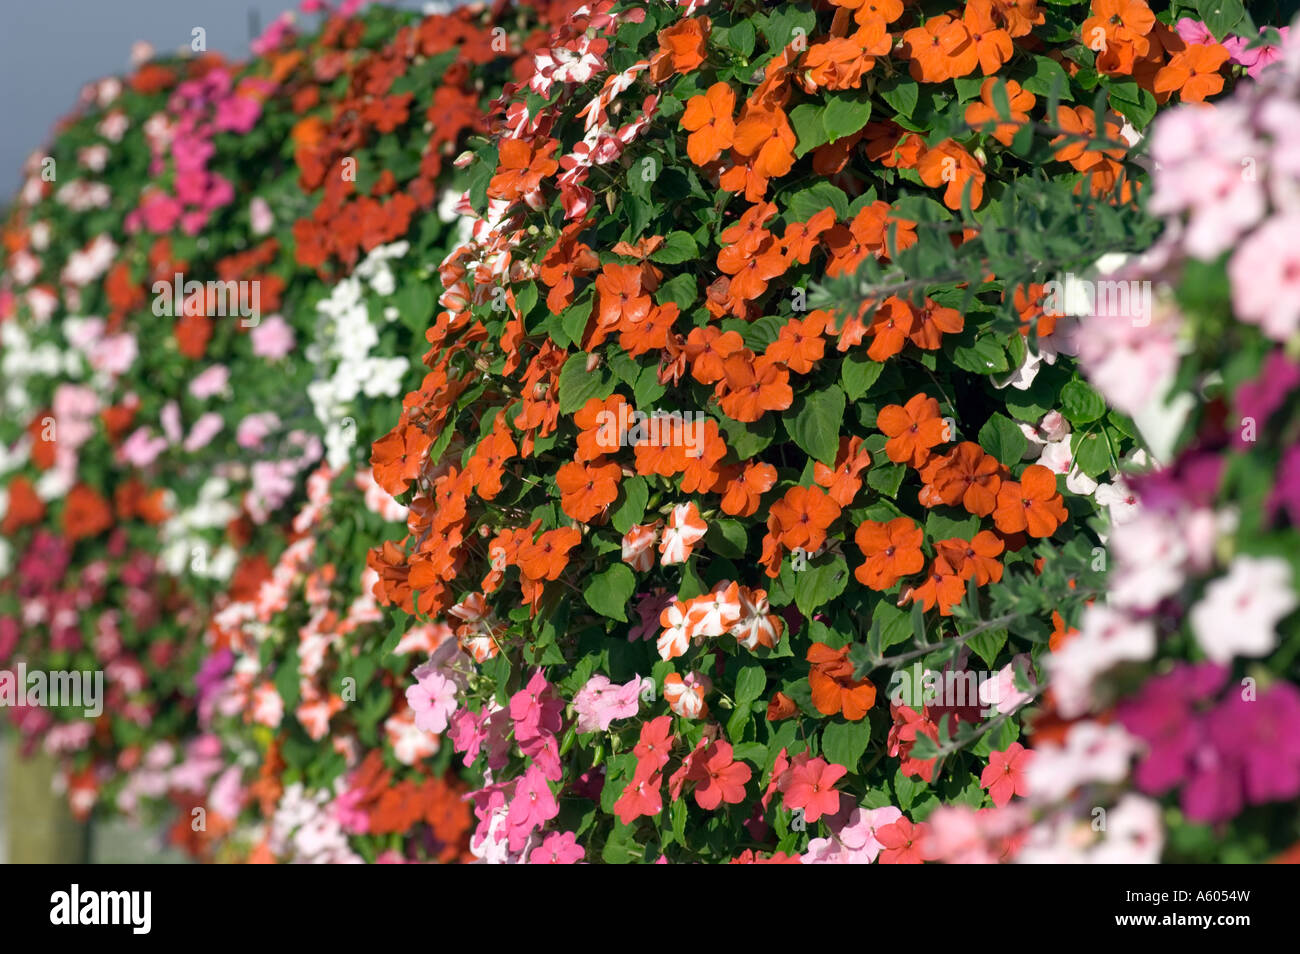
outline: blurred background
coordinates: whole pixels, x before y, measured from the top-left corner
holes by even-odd
[[[5,204],[21,182],[20,168],[29,155],[42,146],[55,123],[73,108],[84,83],[127,70],[132,44],[145,40],[161,53],[189,47],[194,27],[205,29],[207,49],[237,60],[247,54],[249,41],[280,14],[297,6],[297,0],[42,0],[38,3],[0,3],[0,116],[5,134],[0,137],[0,204]],[[124,823],[75,823],[62,796],[51,793],[52,763],[43,757],[20,761],[9,738],[0,735],[0,863],[52,861],[110,863],[185,861],[185,856],[164,848],[165,832],[139,831]],[[421,4],[406,2],[393,5],[417,9]]]
[[[299,0],[42,0],[36,3],[14,2],[0,3],[0,111],[5,136],[0,137],[0,193],[7,199],[20,183],[19,169],[29,154],[42,145],[54,122],[71,110],[84,83],[127,70],[132,44],[147,41],[161,53],[189,47],[194,27],[205,29],[207,48],[235,59],[247,55],[249,40],[283,12],[297,8]],[[422,9],[422,0],[398,0],[385,5],[407,9]]]

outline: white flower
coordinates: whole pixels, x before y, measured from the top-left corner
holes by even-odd
[[[1300,604],[1292,587],[1292,572],[1288,562],[1278,557],[1259,558],[1239,554],[1231,563],[1228,574],[1210,583],[1202,600],[1190,612],[1191,627],[1198,643],[1209,659],[1225,664],[1235,656],[1259,657],[1268,654],[1276,645],[1276,625]]]

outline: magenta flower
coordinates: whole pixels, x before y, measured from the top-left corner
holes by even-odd
[[[529,864],[576,864],[585,857],[585,850],[577,844],[575,835],[571,832],[552,832],[544,838],[541,845],[533,850],[529,856]]]

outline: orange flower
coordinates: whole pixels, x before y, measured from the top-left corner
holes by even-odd
[[[1045,23],[1045,16],[1042,10],[1037,4],[1037,0],[993,0],[994,13],[998,20],[1006,26],[1007,31],[1012,38],[1024,36],[1031,32],[1033,26]]]
[[[791,698],[782,692],[777,691],[769,702],[766,713],[766,720],[771,721],[779,721],[794,716],[797,712],[797,706]]]
[[[533,580],[541,581],[558,579],[568,562],[568,551],[581,542],[581,533],[577,528],[566,527],[543,532],[534,543],[523,545],[519,551],[518,560],[520,568],[524,575]]]
[[[45,514],[45,507],[30,481],[22,476],[14,476],[8,487],[8,505],[3,520],[0,524],[0,533],[6,536],[12,536],[18,529],[41,522]]]
[[[945,41],[945,34],[955,21],[944,13],[930,18],[921,26],[911,28],[903,33],[903,52],[910,61],[909,72],[915,81],[928,83],[942,83],[952,77],[948,48]]]
[[[539,188],[542,179],[554,174],[559,168],[558,161],[551,156],[559,144],[553,140],[546,141],[539,149],[532,144],[516,137],[501,140],[499,152],[498,171],[491,180],[487,191],[489,196],[511,202],[521,199],[531,200]]]
[[[391,495],[397,496],[405,492],[410,481],[418,477],[424,456],[432,441],[420,428],[409,424],[400,424],[372,445],[371,465],[376,482]]]
[[[900,578],[920,571],[925,564],[921,549],[924,537],[922,529],[908,517],[898,517],[886,523],[868,520],[859,525],[854,540],[867,559],[855,571],[855,577],[866,586],[879,591],[889,590]]]
[[[779,542],[788,549],[800,548],[811,554],[825,544],[827,528],[841,515],[841,507],[829,496],[817,487],[794,486],[788,490],[782,499],[772,505],[770,513],[780,531],[777,535]]]
[[[1143,0],[1093,0],[1092,9],[1094,15],[1081,24],[1081,38],[1084,45],[1097,54],[1095,64],[1097,71],[1111,75],[1131,74],[1136,60],[1146,56],[1150,47],[1148,36],[1156,24],[1155,16]]]
[[[961,209],[963,195],[970,182],[970,204],[972,209],[979,207],[983,197],[983,186],[986,176],[978,161],[958,144],[951,140],[946,140],[926,152],[920,159],[917,170],[924,184],[932,188],[946,185],[943,201],[948,208],[955,211]]]
[[[834,276],[855,271],[860,263],[870,254],[887,260],[891,251],[897,252],[916,244],[915,222],[891,216],[889,204],[880,199],[861,209],[848,226],[837,225],[826,234],[826,243],[832,257],[827,269],[828,275]]]
[[[761,496],[775,485],[777,478],[777,471],[772,465],[764,463],[749,463],[739,475],[731,480],[726,488],[720,505],[722,510],[729,515],[747,517],[757,512]]]
[[[924,306],[916,312],[916,324],[910,334],[910,338],[918,347],[928,350],[937,350],[941,345],[943,334],[958,334],[964,329],[964,318],[956,309],[940,306],[927,297]]]
[[[1207,97],[1221,92],[1225,82],[1219,72],[1229,57],[1228,50],[1218,44],[1191,44],[1184,50],[1175,54],[1165,66],[1156,73],[1154,81],[1154,92],[1159,102],[1165,102],[1173,92],[1178,92],[1181,102],[1203,102]]]
[[[949,439],[947,423],[941,418],[938,401],[923,394],[916,394],[904,406],[888,405],[879,410],[876,427],[890,439],[885,446],[886,453],[894,463],[908,463],[914,467],[920,467],[929,457],[931,448]]]
[[[1026,468],[1019,482],[1003,481],[998,493],[994,519],[998,529],[1008,534],[1024,530],[1032,537],[1049,537],[1068,516],[1062,497],[1057,491],[1056,477],[1050,469],[1034,463]]]
[[[707,55],[707,42],[712,23],[708,16],[684,19],[658,33],[660,48],[664,51],[671,62],[672,69],[675,73],[683,74],[698,68],[704,61]]]
[[[779,362],[798,374],[808,374],[823,356],[825,348],[825,340],[822,336],[825,327],[826,313],[820,310],[812,312],[803,320],[792,318],[780,329],[777,339],[767,347],[765,354],[769,359]]]
[[[945,457],[938,461],[939,466],[929,478],[919,497],[923,505],[931,507],[941,504],[952,506],[960,504],[970,513],[983,517],[992,513],[997,505],[997,495],[1001,485],[1001,464],[997,459],[987,453],[977,444],[967,441],[959,444]]]
[[[723,412],[733,419],[743,423],[752,423],[760,419],[766,411],[789,409],[793,402],[793,393],[789,383],[789,372],[767,356],[752,357],[746,352],[730,356],[724,361],[725,377],[715,388]]]
[[[714,83],[704,94],[692,97],[687,103],[681,119],[681,127],[691,132],[687,142],[687,152],[692,162],[701,167],[717,159],[724,150],[732,146],[736,130],[733,118],[735,106],[735,94],[726,82]]]
[[[963,576],[954,570],[943,556],[938,556],[933,561],[924,582],[918,587],[910,588],[903,596],[904,601],[921,602],[924,610],[929,610],[938,604],[941,616],[950,616],[952,607],[962,601],[966,592],[966,584]]]
[[[751,301],[759,297],[767,290],[769,280],[783,275],[789,267],[780,245],[769,235],[759,247],[748,249],[741,245],[732,245],[722,248],[717,257],[718,269],[730,277],[728,292],[731,298],[743,301]]]
[[[848,658],[849,647],[845,646],[837,650],[824,643],[813,643],[807,653],[807,660],[810,664],[809,680],[814,708],[825,715],[843,714],[845,720],[856,721],[863,719],[875,702],[876,690],[870,679],[854,679],[855,666]]]
[[[819,237],[835,224],[835,210],[828,207],[810,218],[806,223],[796,222],[788,223],[781,240],[781,247],[788,261],[792,264],[796,262],[806,265],[810,262],[812,253],[819,245]]]
[[[797,139],[785,112],[778,108],[760,108],[747,103],[736,126],[733,146],[737,153],[745,159],[758,175],[768,180],[786,175],[795,163],[794,150],[797,144]]]
[[[841,436],[834,468],[830,468],[818,461],[814,461],[814,482],[826,488],[831,498],[842,507],[849,506],[863,484],[859,475],[871,462],[870,453],[863,448],[863,438]]]
[[[952,77],[965,76],[979,66],[985,76],[995,73],[1013,55],[1013,46],[1010,34],[999,27],[994,18],[991,0],[967,0],[962,19],[951,23],[940,36],[949,58],[948,69]]]
[[[112,511],[105,500],[92,488],[87,485],[78,483],[67,493],[62,518],[65,537],[70,541],[74,542],[96,536],[111,527],[113,522]]]
[[[596,328],[589,344],[593,346],[603,340],[606,334],[618,328],[632,328],[645,320],[655,304],[649,293],[652,289],[646,283],[647,274],[645,265],[629,265],[606,263],[594,283],[597,295]]]
[[[990,76],[982,84],[980,92],[980,102],[968,104],[965,113],[965,121],[973,127],[987,131],[991,128],[991,135],[1003,145],[1010,146],[1018,130],[1029,121],[1028,113],[1035,105],[1036,99],[1033,94],[1025,90],[1014,80],[1005,81],[1009,114],[1005,117],[1000,116],[995,101],[993,90],[999,80]]]
[[[890,296],[879,306],[874,315],[868,333],[873,338],[866,354],[874,361],[881,362],[902,351],[915,324],[916,311],[909,302],[896,296]]]
[[[586,524],[617,499],[622,470],[617,463],[586,464],[575,461],[561,466],[556,474],[556,483],[561,492],[561,508],[567,516]]]
[[[965,579],[974,576],[977,584],[981,586],[1000,581],[1004,568],[997,558],[1005,549],[1004,541],[991,531],[979,531],[970,541],[958,538],[935,542],[936,553],[951,566],[957,569],[958,575]]]

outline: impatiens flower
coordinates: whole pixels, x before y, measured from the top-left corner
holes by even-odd
[[[642,525],[634,524],[623,537],[621,556],[623,561],[639,572],[649,571],[653,567],[654,555],[654,546],[658,536],[658,524]]]
[[[662,810],[662,775],[657,772],[643,776],[639,770],[614,805],[614,812],[624,825],[630,825],[637,817],[658,815]]]
[[[908,464],[913,467],[920,467],[929,457],[932,448],[949,440],[948,426],[941,416],[938,401],[923,394],[916,394],[904,405],[887,405],[879,411],[876,425],[889,439],[884,447],[891,462]]]
[[[854,678],[855,666],[848,658],[849,646],[833,649],[824,643],[813,643],[806,655],[811,667],[808,677],[814,706],[824,715],[834,715],[842,712],[847,720],[854,721],[862,719],[874,704],[876,695],[875,685],[867,678]]]
[[[791,810],[803,810],[805,822],[810,824],[817,821],[824,815],[833,815],[839,810],[840,794],[834,785],[848,772],[844,766],[830,763],[819,757],[793,765],[782,776],[779,786],[783,792],[785,806]]]
[[[980,778],[980,786],[988,790],[995,806],[1000,808],[1007,804],[1013,795],[1024,796],[1029,793],[1024,770],[1033,757],[1019,742],[1011,744],[1004,752],[990,752],[988,765],[984,769]]]
[[[697,780],[694,792],[695,801],[702,808],[710,811],[718,808],[721,803],[738,804],[745,799],[745,786],[752,777],[752,771],[746,763],[734,761],[732,746],[724,741],[715,741],[692,761],[692,776]]]
[[[790,549],[801,548],[810,554],[816,551],[826,542],[827,530],[840,515],[842,507],[818,487],[795,486],[790,488],[781,500],[775,502],[771,508],[771,518],[780,529],[779,539],[782,545]]]
[[[552,832],[543,839],[541,845],[533,849],[529,856],[529,864],[578,864],[585,856],[585,849],[579,845],[573,832]]]
[[[903,577],[922,571],[924,559],[921,549],[924,537],[922,529],[909,518],[899,517],[885,523],[869,520],[862,522],[855,535],[855,542],[866,558],[865,562],[855,570],[855,576],[860,582],[874,590],[888,590]]]
[[[680,121],[682,127],[691,133],[687,140],[687,152],[692,162],[699,166],[706,165],[719,157],[724,150],[732,146],[736,130],[734,120],[735,94],[727,83],[714,83],[704,94],[697,95],[688,100]]]
[[[882,827],[876,831],[875,837],[882,847],[879,857],[879,864],[920,864],[934,857],[930,848],[926,843],[928,836],[928,826],[923,823],[915,825],[907,818],[901,817],[897,821]]]
[[[614,685],[603,673],[592,676],[573,698],[574,709],[578,716],[576,726],[579,733],[606,731],[615,719],[633,718],[639,710],[639,697],[642,682],[639,675],[622,686]]]
[[[1300,214],[1276,215],[1239,244],[1228,263],[1235,315],[1241,320],[1258,326],[1269,338],[1283,343],[1300,331]]]
[[[667,565],[687,562],[695,546],[705,535],[707,528],[694,502],[674,506],[668,518],[659,546],[662,564]]]
[[[1255,557],[1240,554],[1233,559],[1226,576],[1215,579],[1207,587],[1204,597],[1191,609],[1190,619],[1192,631],[1206,656],[1213,661],[1227,663],[1235,656],[1259,657],[1267,655],[1277,644],[1276,626],[1300,604],[1293,586],[1293,573],[1289,563],[1278,557]]]
[[[705,696],[712,688],[712,682],[707,676],[693,671],[684,678],[678,673],[670,673],[665,677],[663,691],[665,700],[674,713],[686,719],[700,719],[708,714],[708,706],[704,700]]]
[[[993,515],[998,529],[1007,534],[1026,530],[1032,537],[1048,537],[1069,517],[1061,496],[1056,490],[1056,476],[1047,468],[1033,463],[1025,469],[1019,482],[1005,480],[999,489],[996,508]]]
[[[662,769],[670,759],[674,738],[672,731],[672,717],[665,715],[654,718],[642,725],[638,741],[632,752],[638,760],[639,774],[647,776]],[[641,769],[643,765],[650,768]]]
[[[439,734],[447,729],[449,717],[457,710],[457,684],[439,671],[434,669],[421,675],[417,669],[417,683],[407,688],[405,693],[408,704],[415,713],[415,724],[419,729]]]

